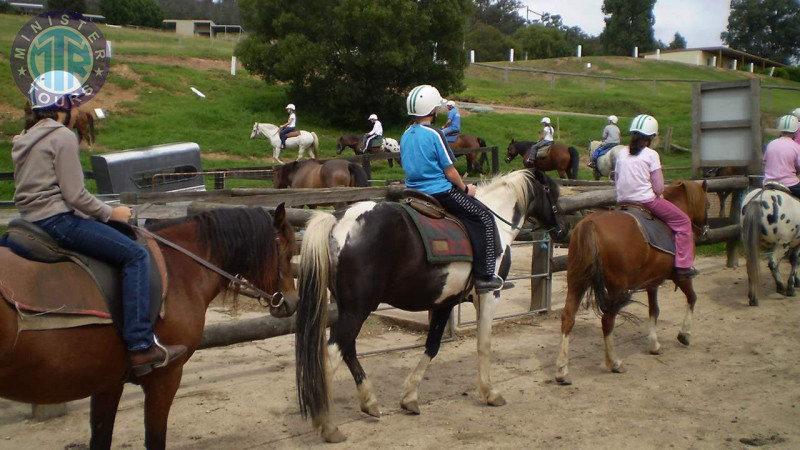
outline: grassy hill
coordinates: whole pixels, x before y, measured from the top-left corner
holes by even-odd
[[[113,46],[114,56],[108,81],[91,105],[107,110],[108,119],[98,122],[96,151],[105,152],[179,141],[199,142],[204,154],[204,168],[264,165],[271,151],[264,140],[250,141],[249,136],[254,121],[280,123],[285,120],[284,105],[290,101],[281,85],[268,85],[239,68],[235,77],[229,75],[230,59],[236,42],[192,37],[179,38],[174,33],[116,28],[101,25],[101,30]],[[657,82],[654,92],[651,82],[631,81],[614,81],[558,76],[553,89],[550,75],[511,72],[506,83],[502,71],[473,65],[466,72],[466,90],[451,97],[457,100],[560,111],[549,115],[559,126],[559,140],[579,148],[584,155],[587,140],[598,138],[605,123],[604,116],[614,114],[620,117],[621,128],[626,128],[634,115],[645,112],[657,116],[662,130],[673,126],[676,144],[691,147],[691,83]],[[515,67],[521,67],[632,78],[672,78],[720,81],[757,76],[747,73],[673,63],[617,57],[566,58],[513,63]],[[11,138],[22,129],[21,112],[24,99],[12,81],[9,66],[10,45],[16,32],[30,17],[0,15],[0,39],[7,44],[0,46],[0,75],[4,80],[0,89],[0,171],[12,171],[10,160]],[[483,136],[489,145],[498,146],[503,153],[510,139],[533,140],[538,133],[540,116],[512,113],[470,114],[464,111],[463,126],[465,132]],[[298,116],[301,128],[315,131],[320,137],[322,158],[335,156],[335,140],[343,133],[367,132],[371,125],[365,118],[362,130],[348,130],[331,127],[324,118],[315,116],[298,104]],[[762,96],[764,124],[771,124],[775,117],[800,105],[800,92],[776,91],[768,108],[765,92]],[[402,172],[380,163],[373,166],[374,178],[402,178]],[[663,155],[665,166],[689,166],[688,155]],[[384,123],[387,136],[399,138],[405,125]],[[0,199],[10,199],[13,186],[0,182]],[[762,77],[762,84],[797,84]],[[207,94],[204,100],[191,93],[190,86]],[[522,162],[517,160],[501,168],[507,170],[520,167]],[[284,158],[295,158],[296,152],[290,150],[283,153]],[[594,113],[603,117],[579,116],[570,113]],[[89,152],[84,150],[82,157],[88,169]],[[589,178],[589,172],[583,166],[580,178]],[[592,63],[592,70],[585,69],[587,61]]]

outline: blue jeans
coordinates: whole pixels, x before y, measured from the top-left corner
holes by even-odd
[[[448,142],[454,142],[457,140],[460,129],[458,129],[450,127],[446,127],[441,130],[442,132],[445,136]],[[452,136],[448,136],[452,133],[456,133]]]
[[[81,218],[71,213],[62,213],[34,223],[44,230],[66,249],[76,251],[122,268],[123,278],[123,326],[122,336],[129,351],[145,350],[154,344],[153,325],[150,320],[150,287],[149,278],[150,262],[148,253],[144,248],[131,239],[110,226],[94,220]]]
[[[615,146],[619,145],[619,143],[604,143],[599,146],[595,150],[592,155],[592,160],[596,161],[603,154],[608,150],[612,149]]]
[[[292,131],[295,131],[296,127],[286,127],[280,131],[279,136],[281,141],[282,147],[285,147],[286,143],[286,134],[287,134]]]

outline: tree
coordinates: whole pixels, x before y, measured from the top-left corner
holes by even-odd
[[[517,31],[515,38],[521,43],[523,51],[527,53],[530,59],[538,59],[569,56],[573,54],[573,50],[567,41],[565,32],[557,28],[538,24],[532,24]]]
[[[158,4],[153,0],[102,0],[100,4],[100,12],[105,16],[108,23],[122,25],[136,25],[157,28],[162,26],[163,12]]]
[[[504,34],[496,28],[479,21],[476,21],[471,30],[467,33],[465,42],[467,50],[475,50],[476,61],[496,61],[507,60],[509,55],[509,50],[516,47],[514,40]]]
[[[248,34],[237,46],[235,53],[250,72],[263,76],[267,82],[280,81],[288,84],[290,101],[298,105],[298,110],[315,110],[337,124],[364,126],[364,118],[370,113],[378,113],[383,119],[399,121],[405,115],[405,96],[413,86],[425,83],[435,85],[444,96],[463,89],[462,81],[467,55],[463,47],[467,18],[473,13],[471,0],[385,0],[379,3],[372,0],[300,0],[289,2],[278,0],[240,0],[241,11]]]
[[[800,4],[795,0],[732,0],[728,23],[727,31],[721,33],[721,40],[732,48],[746,52],[779,62],[789,63],[793,60],[797,61],[800,54]]]
[[[506,35],[512,35],[516,30],[525,25],[525,19],[518,14],[518,10],[524,6],[520,0],[476,0],[475,3],[476,8],[475,19],[485,24],[493,26]]]
[[[687,44],[685,38],[681,34],[676,32],[673,40],[667,47],[668,50],[679,49],[683,49],[687,48]]]
[[[655,22],[653,11],[656,0],[604,0],[602,11],[606,14],[604,31],[600,34],[600,39],[607,54],[620,55],[631,55],[634,47],[638,47],[640,52],[652,51],[656,46],[653,29]]]
[[[50,11],[60,11],[58,10],[72,11],[81,14],[87,13],[87,9],[85,0],[47,0],[46,5],[46,9]]]

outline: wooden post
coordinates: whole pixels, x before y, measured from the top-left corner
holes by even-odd
[[[530,311],[550,310],[550,294],[552,274],[552,268],[550,262],[552,254],[552,244],[548,232],[533,232],[532,237],[533,247],[532,251],[531,268],[531,298]]]
[[[551,76],[551,90],[555,90],[555,75]]]
[[[505,83],[509,83],[509,72],[507,68],[505,69],[504,70],[504,81]]]
[[[220,190],[225,189],[226,175],[223,173],[217,173],[215,174],[214,175],[214,190]]]
[[[606,80],[604,77],[602,80],[601,86],[602,84],[602,90],[605,91],[606,89]]]
[[[370,158],[369,153],[365,153],[362,158],[362,165],[366,173],[368,179],[371,179],[371,169]]]
[[[666,133],[664,135],[664,154],[671,153],[672,136],[673,132],[673,127],[667,127]]]
[[[500,170],[499,165],[499,154],[498,149],[496,146],[492,147],[491,148],[491,157],[492,171],[493,175],[498,175]]]
[[[738,254],[738,244],[740,240],[738,235],[736,238],[726,242],[726,257],[727,255],[726,267],[731,268],[739,267]],[[744,191],[738,190],[733,192],[731,199],[731,205],[730,216],[732,224],[739,224],[741,220],[741,212],[740,205],[742,193]]]
[[[61,403],[57,404],[32,404],[32,418],[37,421],[45,421],[57,417],[63,416],[67,414],[67,408],[66,403]]]

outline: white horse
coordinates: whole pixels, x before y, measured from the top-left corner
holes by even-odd
[[[757,307],[760,283],[760,272],[759,267],[760,251],[762,247],[774,250],[767,263],[775,282],[777,292],[789,296],[795,296],[795,288],[798,284],[797,270],[800,260],[800,200],[790,194],[777,189],[755,189],[746,196],[742,204],[742,224],[743,246],[747,261],[749,305]],[[779,279],[779,263],[788,251],[790,255],[791,271],[786,286]]]
[[[300,160],[303,156],[307,148],[311,158],[317,159],[317,152],[319,145],[319,141],[316,133],[300,130],[299,136],[286,138],[286,148],[299,148],[298,155],[296,160]],[[256,122],[253,127],[250,139],[256,139],[260,133],[269,140],[273,148],[273,159],[279,163],[283,163],[279,158],[281,150],[281,142],[279,134],[280,129],[278,126],[268,123],[260,123]]]
[[[595,180],[599,180],[602,177],[608,177],[613,170],[617,155],[620,150],[626,146],[623,145],[617,145],[610,150],[598,159],[596,167],[594,170],[594,176]],[[593,140],[589,144],[589,150],[590,158],[595,149],[597,149],[603,142]]]

